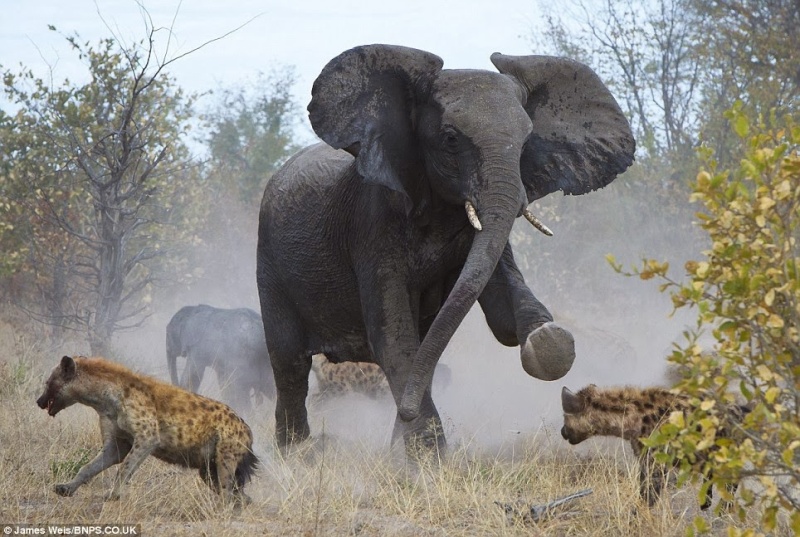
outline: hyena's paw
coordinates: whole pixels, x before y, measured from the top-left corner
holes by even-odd
[[[236,493],[229,496],[223,496],[223,505],[230,506],[234,513],[239,513],[245,508],[252,504],[252,499],[244,493]]]
[[[68,497],[72,496],[74,493],[76,488],[67,483],[68,484],[59,484],[55,485],[54,489],[55,493],[61,496]]]

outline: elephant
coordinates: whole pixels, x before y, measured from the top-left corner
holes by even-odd
[[[257,399],[263,397],[275,399],[275,387],[270,359],[264,338],[263,325],[260,315],[249,308],[224,309],[203,304],[195,306],[185,306],[178,311],[169,322],[166,329],[166,346],[168,367],[172,383],[194,392],[198,391],[207,367],[213,368],[216,373],[224,402],[229,404],[238,412],[244,413],[252,410],[251,391],[255,393]],[[177,368],[178,356],[186,358],[185,368],[179,379]]]
[[[308,108],[310,123],[322,141],[298,151],[268,180],[260,206],[256,276],[264,327],[276,384],[276,442],[283,449],[310,436],[306,403],[311,355],[322,352],[333,362],[345,360],[376,362],[386,374],[397,409],[392,439],[403,438],[408,454],[447,448],[439,416],[430,394],[434,367],[460,323],[477,300],[492,333],[503,346],[520,346],[523,370],[535,378],[554,381],[567,373],[574,362],[574,340],[534,295],[517,266],[508,240],[514,220],[521,215],[538,224],[527,205],[549,193],[582,194],[605,186],[632,164],[635,146],[629,123],[608,89],[588,66],[562,57],[490,55],[498,71],[443,69],[443,59],[429,52],[401,46],[377,44],[354,47],[333,58],[314,81]]]

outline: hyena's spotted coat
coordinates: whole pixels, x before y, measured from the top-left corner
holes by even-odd
[[[70,405],[80,403],[94,408],[99,416],[104,448],[94,459],[81,468],[76,477],[68,483],[55,485],[55,493],[70,497],[76,489],[110,466],[121,463],[109,499],[119,499],[121,489],[149,454],[167,462],[197,469],[205,482],[224,497],[239,503],[247,500],[242,489],[252,475],[258,462],[252,451],[252,434],[249,426],[226,405],[143,375],[137,374],[118,364],[101,358],[70,357],[64,356],[47,381],[44,392],[36,403],[52,416]]]
[[[574,445],[594,436],[614,436],[628,440],[640,463],[640,495],[652,507],[664,488],[665,468],[657,463],[641,441],[647,438],[676,410],[686,412],[692,410],[689,398],[659,387],[643,388],[630,387],[601,389],[591,384],[575,394],[565,387],[562,390],[562,407],[564,414],[564,424],[561,430],[562,437]],[[739,421],[749,409],[737,406],[731,409],[732,418]],[[708,487],[701,509],[706,510],[712,503],[712,488]],[[737,487],[735,483],[727,488],[733,494]],[[726,501],[725,508],[731,505]]]
[[[332,397],[339,397],[352,393],[360,393],[376,399],[391,394],[388,382],[383,371],[377,364],[366,362],[349,362],[331,363],[324,354],[317,354],[312,357],[312,369],[317,380],[318,390],[312,397],[312,401],[319,402]]]

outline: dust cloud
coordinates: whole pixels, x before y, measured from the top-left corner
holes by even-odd
[[[440,360],[450,368],[450,382],[435,383],[433,395],[450,444],[491,448],[515,441],[520,435],[555,434],[560,424],[560,392],[563,385],[575,390],[591,382],[600,385],[665,385],[666,359],[672,345],[694,321],[693,311],[673,315],[669,296],[658,292],[656,283],[615,274],[603,257],[610,252],[628,268],[646,257],[671,260],[678,267],[701,251],[694,238],[675,232],[676,225],[663,219],[647,206],[632,207],[619,180],[602,191],[578,197],[553,196],[530,207],[556,232],[553,238],[543,236],[519,219],[512,235],[516,259],[535,294],[575,336],[577,356],[572,370],[562,379],[548,383],[525,375],[520,362],[519,348],[505,348],[494,339],[477,304],[469,313]],[[209,249],[208,257],[201,260],[204,275],[191,286],[175,291],[160,302],[157,311],[140,330],[119,336],[117,346],[127,361],[139,370],[167,380],[164,328],[173,314],[184,305],[204,303],[223,308],[247,307],[259,311],[255,275],[256,214],[244,216],[232,229],[218,231],[223,242]],[[356,395],[327,403],[324,408],[310,407],[311,434],[354,439],[377,448],[389,446],[396,411],[391,400],[377,401]],[[274,401],[266,401],[248,419],[256,428],[274,427]],[[214,374],[209,369],[199,391],[212,397],[220,395]],[[312,374],[310,393],[316,388]]]

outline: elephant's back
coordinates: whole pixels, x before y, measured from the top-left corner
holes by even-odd
[[[252,355],[262,355],[266,353],[266,344],[264,338],[264,330],[261,315],[250,309],[246,308],[230,309],[227,315],[221,318],[218,326],[232,339],[231,343],[232,347],[240,347],[247,350],[245,354]]]
[[[167,326],[167,347],[173,349],[171,353],[168,349],[168,354],[174,354],[180,356],[187,356],[192,355],[194,359],[202,361],[207,353],[206,350],[209,340],[213,340],[215,336],[214,319],[217,309],[207,305],[202,304],[195,306],[184,306],[173,316]]]
[[[282,274],[287,284],[292,281],[296,283],[311,280],[306,270],[330,271],[347,264],[346,241],[348,230],[348,215],[353,211],[354,184],[353,180],[354,158],[348,153],[321,143],[305,148],[291,158],[270,180],[265,188],[259,223],[259,259],[269,265],[272,272]]]
[[[185,306],[173,315],[167,326],[167,332],[175,337],[182,337],[188,331],[196,330],[195,325],[203,326],[208,323],[208,319],[213,313],[213,308],[203,304],[195,306]]]
[[[354,169],[352,156],[322,143],[305,149],[289,160],[272,178],[265,189],[259,224],[257,262],[257,280],[268,341],[281,335],[268,327],[275,325],[285,326],[289,317],[302,320],[308,345],[316,347],[318,341],[336,341],[341,333],[352,334],[351,319],[360,319],[361,312],[358,287],[348,246],[352,219],[359,185]],[[324,338],[315,329],[327,331]]]
[[[261,207],[261,213],[271,213],[277,209],[281,211],[307,207],[315,201],[323,202],[331,198],[341,179],[354,162],[354,158],[348,153],[342,150],[337,150],[324,143],[319,143],[304,148],[290,158],[271,178],[266,185]]]

